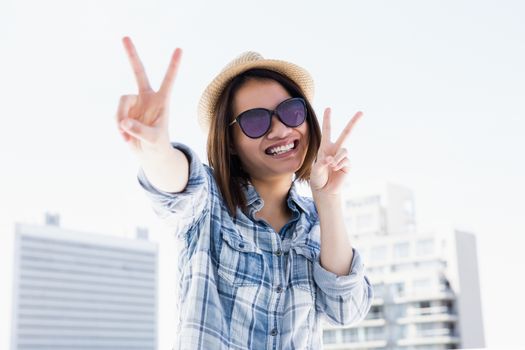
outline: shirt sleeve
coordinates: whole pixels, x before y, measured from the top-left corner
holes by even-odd
[[[189,177],[187,185],[183,191],[175,193],[162,191],[152,185],[147,178],[142,168],[139,169],[137,177],[139,183],[151,201],[152,207],[157,216],[163,220],[167,226],[174,230],[176,237],[180,239],[184,239],[194,224],[205,214],[209,198],[208,189],[209,186],[206,169],[197,156],[190,148],[180,143],[172,142],[172,146],[183,152],[186,156],[189,162]]]
[[[319,258],[314,262],[314,270],[313,274],[317,287],[318,296],[316,300],[316,308],[320,311],[325,314],[329,322],[336,325],[344,325],[346,326],[357,323],[365,318],[371,306],[374,295],[372,286],[368,279],[365,275],[365,271],[361,256],[355,248],[353,248],[353,256],[351,264],[351,269],[348,275],[339,276],[323,268],[320,263]]]

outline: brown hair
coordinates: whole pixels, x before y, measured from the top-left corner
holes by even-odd
[[[289,78],[274,71],[263,69],[252,69],[238,75],[230,81],[221,94],[215,107],[215,112],[211,122],[208,135],[207,150],[209,164],[214,170],[214,176],[227,207],[231,215],[235,217],[237,206],[246,211],[246,200],[241,186],[246,185],[250,178],[249,174],[244,171],[240,159],[232,153],[233,145],[233,134],[229,125],[233,117],[233,99],[236,93],[248,79],[275,80],[293,97],[300,97],[305,100],[307,109],[307,119],[309,134],[308,149],[303,163],[296,173],[296,179],[303,181],[309,180],[312,165],[317,155],[321,139],[321,133],[315,112],[304,94],[296,83]]]

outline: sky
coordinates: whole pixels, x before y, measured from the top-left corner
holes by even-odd
[[[135,226],[148,226],[154,239],[161,244],[161,320],[159,344],[169,346],[173,282],[169,277],[174,270],[169,234],[160,226],[136,180],[138,163],[116,130],[115,114],[120,95],[136,93],[135,81],[120,39],[127,35],[133,39],[154,88],[160,85],[173,49],[181,47],[184,53],[171,98],[170,139],[188,144],[205,160],[205,137],[198,127],[196,112],[200,93],[227,62],[246,50],[259,51],[264,57],[288,60],[306,68],[314,77],[317,92],[312,104],[320,117],[324,108],[331,106],[333,135],[359,110],[365,113],[347,142],[353,169],[348,178],[351,187],[372,179],[405,185],[415,192],[417,224],[421,232],[448,226],[473,232],[477,238],[486,343],[488,348],[525,348],[517,310],[525,311],[522,252],[525,242],[524,204],[525,95],[525,5],[519,1],[307,1],[123,1],[3,0],[0,4],[0,162],[0,248],[2,285],[8,286],[0,295],[0,324],[9,324],[12,262],[13,222],[42,223],[46,211],[60,213],[62,227],[132,237]],[[0,327],[0,350],[8,348],[9,327]]]

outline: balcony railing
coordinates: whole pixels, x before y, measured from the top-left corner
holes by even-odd
[[[450,291],[427,291],[429,292],[407,293],[399,293],[393,296],[394,303],[402,303],[422,301],[437,300],[454,300],[456,297],[454,293]]]
[[[409,308],[407,311],[407,316],[419,316],[430,315],[443,314],[447,314],[449,310],[446,306],[434,306],[436,307],[418,308]]]
[[[427,337],[446,336],[452,336],[453,334],[452,330],[451,330],[447,328],[440,328],[438,329],[434,329],[420,330],[415,333],[414,337],[419,338]]]
[[[366,317],[365,319],[368,320],[379,319],[383,319],[384,317],[383,313],[379,312],[380,313],[375,313],[369,312]]]

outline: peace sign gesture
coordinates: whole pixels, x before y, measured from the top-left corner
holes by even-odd
[[[330,118],[331,112],[330,108],[326,108],[323,116],[322,137],[316,160],[312,167],[310,178],[310,185],[311,189],[314,194],[322,194],[335,195],[339,194],[344,178],[349,171],[350,162],[349,162],[347,149],[342,147],[342,145],[349,135],[356,122],[362,117],[363,112],[357,112],[345,127],[335,143],[331,142],[331,125]]]
[[[169,98],[174,80],[179,66],[182,52],[181,48],[177,48],[172,55],[170,63],[160,88],[156,93],[150,86],[145,70],[133,44],[129,37],[124,37],[122,40],[136,79],[138,86],[138,95],[125,95],[121,96],[116,117],[119,130],[124,140],[130,144],[133,152],[139,155],[145,152],[155,152],[171,148],[168,129],[169,109]]]

